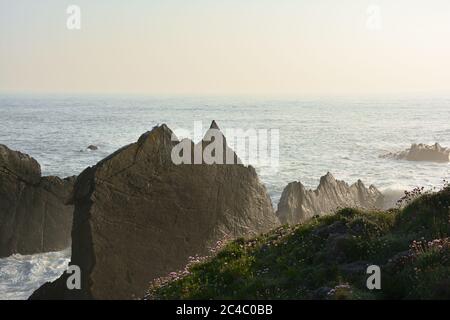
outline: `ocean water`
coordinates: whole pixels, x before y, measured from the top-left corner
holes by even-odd
[[[70,259],[70,249],[59,252],[54,252],[31,255],[22,255],[16,254],[6,258],[0,259],[0,300],[17,300],[26,299],[38,288],[46,282],[55,280],[66,270]]]
[[[368,185],[373,184],[383,191],[411,189],[419,185],[429,188],[442,186],[444,179],[450,179],[450,164],[398,161],[380,158],[383,154],[406,149],[413,143],[439,143],[450,148],[450,98],[400,98],[354,99],[350,98],[304,99],[274,99],[252,98],[110,96],[23,96],[0,95],[0,142],[13,149],[29,154],[39,161],[44,175],[68,176],[77,174],[124,145],[137,141],[140,135],[156,125],[165,123],[172,129],[182,128],[193,132],[195,121],[202,121],[205,131],[212,120],[216,120],[221,129],[278,129],[280,134],[279,147],[279,167],[275,173],[255,165],[275,205],[287,183],[300,180],[308,187],[315,188],[321,177],[329,171],[337,178],[352,183],[360,179]],[[68,257],[61,253],[24,257],[16,256],[0,260],[0,298],[24,298],[41,283],[53,278],[62,268]],[[52,271],[35,273],[33,267],[40,268],[47,266]],[[96,151],[87,151],[86,147],[92,144],[100,148]],[[10,272],[14,266],[18,266],[16,272]]]

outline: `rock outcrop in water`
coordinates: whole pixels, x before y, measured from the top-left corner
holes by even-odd
[[[205,254],[219,239],[254,235],[267,231],[279,224],[264,186],[260,182],[254,169],[240,164],[183,164],[175,165],[171,158],[172,149],[179,142],[171,140],[172,132],[165,124],[142,135],[138,141],[119,150],[96,165],[85,170],[76,181],[73,201],[75,208],[72,236],[72,264],[80,266],[82,274],[82,290],[66,290],[66,274],[53,283],[47,283],[32,295],[31,299],[128,299],[142,297],[150,281],[182,268],[186,265],[190,256]],[[183,140],[186,146],[192,146],[192,152],[187,158],[194,159],[193,150],[197,148],[205,150],[215,139],[208,143],[204,141],[195,146],[190,140]],[[216,128],[215,122],[207,135]],[[224,142],[224,151],[228,149]]]
[[[346,182],[337,180],[329,173],[320,179],[320,184],[316,190],[307,190],[301,182],[292,182],[284,189],[278,206],[277,215],[282,223],[295,224],[304,222],[314,216],[319,215],[331,214],[340,208],[348,207],[372,209],[373,208],[381,208],[383,205],[383,195],[373,186],[366,188],[361,180],[350,186]]]
[[[442,147],[437,143],[433,145],[419,144],[412,144],[410,148],[404,151],[396,153],[392,153],[382,156],[385,158],[391,158],[399,160],[416,161],[441,162],[450,162],[450,149]]]
[[[70,245],[73,207],[65,204],[73,188],[74,178],[61,179],[57,177],[41,177],[41,169],[39,163],[30,156],[11,150],[4,145],[0,145],[0,257],[5,257],[15,253],[28,254],[61,250],[66,248]]]

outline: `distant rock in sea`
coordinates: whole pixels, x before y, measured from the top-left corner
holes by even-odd
[[[301,182],[292,182],[284,189],[278,206],[277,215],[282,223],[293,224],[302,223],[311,218],[317,215],[333,214],[338,208],[350,207],[371,209],[383,207],[383,196],[379,190],[373,186],[366,188],[361,180],[350,186],[346,182],[342,181],[336,180],[331,173],[328,173],[320,179],[320,184],[316,190],[307,190]]]
[[[39,163],[30,156],[10,149],[4,145],[0,145],[0,257],[5,257],[15,253],[30,254],[62,250],[70,246],[73,207],[65,204],[73,188],[74,178],[61,179],[53,176],[41,177],[41,169]]]
[[[443,163],[450,162],[450,149],[442,147],[437,143],[433,145],[419,144],[412,144],[410,148],[404,151],[399,152],[395,153],[391,153],[381,156],[384,158],[390,158],[400,160],[415,161],[419,161],[438,162]]]
[[[89,150],[94,151],[98,150],[98,146],[94,145],[90,145],[86,148]]]
[[[150,281],[183,268],[191,256],[208,254],[211,247],[224,238],[248,237],[267,231],[279,225],[270,200],[253,167],[240,164],[174,164],[171,157],[172,148],[179,143],[171,139],[173,132],[165,125],[161,125],[142,135],[137,142],[124,147],[92,167],[85,170],[78,178],[75,185],[73,201],[75,208],[72,238],[72,264],[80,266],[82,274],[82,290],[70,290],[66,288],[66,274],[54,282],[45,284],[32,295],[31,299],[129,299],[142,297]],[[204,149],[214,142],[201,141],[196,146],[189,140],[182,140],[193,149]],[[211,129],[219,130],[214,121]],[[228,149],[224,141],[224,151]]]

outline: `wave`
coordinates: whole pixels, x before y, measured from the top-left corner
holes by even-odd
[[[37,289],[46,282],[53,281],[61,275],[66,269],[70,260],[71,252],[69,248],[63,251],[29,255],[24,255],[16,254],[9,257],[0,259],[0,300],[22,300],[26,299]]]

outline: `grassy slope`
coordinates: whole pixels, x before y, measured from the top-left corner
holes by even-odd
[[[424,195],[414,201],[402,210],[393,210],[385,212],[370,212],[353,209],[344,209],[335,214],[315,219],[306,224],[293,227],[283,226],[269,233],[250,240],[239,239],[228,244],[213,257],[204,262],[192,265],[183,277],[174,276],[170,282],[153,284],[149,292],[149,298],[160,299],[361,299],[402,299],[407,298],[430,299],[450,299],[450,241],[444,239],[450,235],[450,187],[437,193]],[[373,264],[381,266],[381,290],[367,290],[366,285],[366,266]]]

